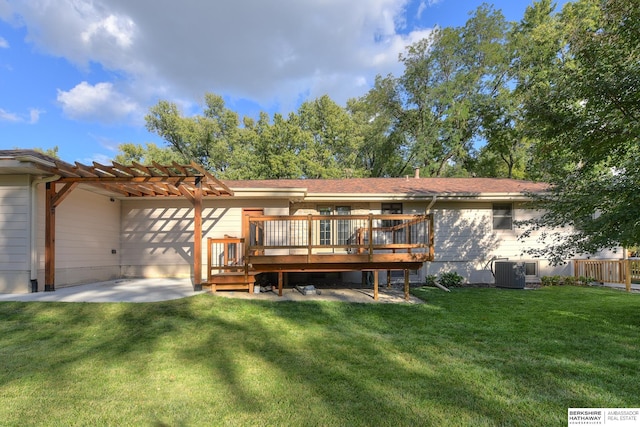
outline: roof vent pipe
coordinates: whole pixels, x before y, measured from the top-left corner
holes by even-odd
[[[420,177],[420,168],[416,167],[414,170],[414,178],[419,179]]]

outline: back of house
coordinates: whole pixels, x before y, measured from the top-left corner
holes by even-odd
[[[572,274],[571,265],[551,266],[546,259],[531,259],[526,250],[541,245],[539,231],[524,239],[518,239],[523,231],[515,223],[540,214],[531,203],[530,194],[545,191],[547,184],[509,179],[481,178],[378,178],[221,181],[198,168],[187,171],[188,165],[150,165],[137,167],[69,164],[30,150],[0,150],[0,293],[22,293],[45,290],[45,282],[55,276],[55,287],[130,277],[183,277],[206,282],[212,264],[220,262],[206,250],[210,239],[233,238],[256,242],[256,223],[293,217],[313,218],[318,224],[293,227],[293,220],[272,239],[289,241],[287,248],[261,243],[265,255],[300,254],[306,250],[308,254],[332,253],[348,263],[346,256],[362,256],[368,228],[384,234],[386,252],[413,254],[413,264],[398,256],[383,259],[404,261],[397,269],[390,263],[378,264],[382,281],[402,278],[405,267],[411,266],[411,281],[423,283],[427,276],[455,271],[470,283],[495,283],[495,263],[501,261],[519,263],[528,281],[536,282],[543,275]],[[361,270],[370,268],[371,264],[359,262],[345,268],[320,268],[315,271],[312,264],[295,269],[286,269],[290,284],[316,281],[362,282]],[[358,220],[370,214],[380,219],[366,225]],[[304,235],[306,244],[293,244],[296,235]],[[241,263],[247,254],[244,250],[233,259]],[[432,253],[428,257],[428,242],[419,239],[431,239]],[[432,230],[426,226],[425,217],[432,221]]]

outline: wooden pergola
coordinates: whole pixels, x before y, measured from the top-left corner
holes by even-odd
[[[193,162],[187,165],[182,165],[174,162],[170,165],[162,165],[155,162],[146,166],[134,162],[130,165],[125,165],[114,162],[109,166],[94,162],[92,167],[76,162],[74,166],[54,159],[55,167],[39,164],[37,167],[60,178],[46,183],[45,221],[45,291],[55,291],[55,227],[56,209],[69,194],[79,185],[97,187],[119,197],[129,198],[136,197],[152,197],[185,198],[194,206],[193,260],[194,278],[194,290],[202,290],[202,219],[203,197],[233,196],[233,191],[201,166]]]

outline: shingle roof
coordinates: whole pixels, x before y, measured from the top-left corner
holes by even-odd
[[[271,180],[248,180],[224,181],[228,186],[235,189],[258,188],[303,188],[307,190],[307,194],[391,194],[436,195],[448,194],[467,195],[507,193],[517,194],[542,192],[548,188],[548,184],[544,183],[502,178],[413,178],[360,178],[338,179],[293,179]]]
[[[304,189],[308,195],[354,194],[407,195],[425,196],[440,195],[466,195],[471,196],[483,194],[521,194],[542,192],[548,189],[548,184],[544,183],[502,178],[362,178],[328,179],[292,179],[270,180],[224,180],[224,184],[233,189]],[[0,150],[0,157],[12,157],[29,155],[47,161],[57,160],[34,150],[17,150]]]
[[[56,159],[37,151],[28,149],[14,149],[12,150],[0,150],[0,157],[13,158],[19,157],[28,156],[51,162],[52,162]]]

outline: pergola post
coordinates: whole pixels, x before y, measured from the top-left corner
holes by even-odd
[[[194,249],[193,253],[194,261],[193,259],[194,271],[194,291],[202,291],[202,194],[201,181],[198,177],[194,191]]]
[[[55,182],[46,182],[45,201],[45,288],[45,292],[55,291],[55,227],[56,229],[55,212],[56,208],[71,192],[77,186],[77,182],[66,183],[60,191],[56,192]]]

